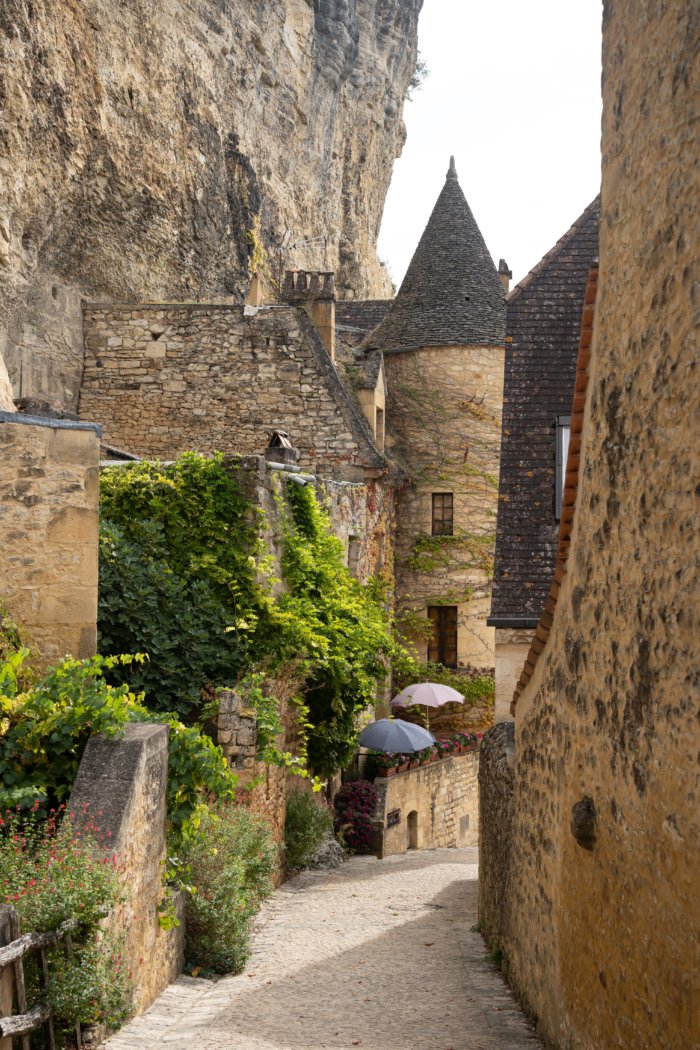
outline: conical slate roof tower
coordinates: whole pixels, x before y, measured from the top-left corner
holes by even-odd
[[[503,345],[505,337],[504,289],[483,238],[460,186],[452,156],[446,180],[390,311],[366,342],[366,348],[379,349],[387,353],[431,346],[464,345]]]

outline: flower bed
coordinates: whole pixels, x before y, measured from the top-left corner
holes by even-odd
[[[374,752],[373,756],[376,762],[377,776],[385,777],[406,771],[411,767],[415,769],[416,765],[410,765],[417,761],[420,766],[436,761],[451,757],[457,754],[478,749],[483,733],[475,732],[461,731],[453,735],[441,737],[432,745],[420,751],[408,754]]]

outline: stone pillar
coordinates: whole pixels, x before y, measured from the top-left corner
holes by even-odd
[[[160,928],[158,907],[164,894],[163,878],[166,855],[167,778],[168,774],[168,726],[155,724],[127,725],[123,737],[107,739],[99,735],[90,739],[83,756],[70,801],[70,810],[77,824],[82,821],[84,809],[112,845],[120,861],[121,877],[126,899],[111,920],[117,930],[127,932],[126,954],[134,977],[134,1010],[141,1013],[181,971],[184,959],[184,923],[167,932]],[[182,897],[179,893],[174,900],[177,917],[185,918]]]

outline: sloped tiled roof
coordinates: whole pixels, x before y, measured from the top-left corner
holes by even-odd
[[[555,516],[556,416],[571,413],[583,305],[589,269],[598,254],[599,197],[595,199],[560,241],[506,298],[506,353],[499,498],[491,622],[495,626],[537,626],[554,572],[559,526]]]
[[[585,293],[575,380],[575,389],[571,412],[571,434],[566,466],[561,518],[554,574],[539,622],[514,693],[511,709],[513,716],[519,697],[531,679],[540,656],[547,644],[563,580],[566,574],[578,489],[585,404],[588,384],[594,314],[598,283],[598,267],[594,264],[589,272]]]
[[[393,299],[385,299],[381,300],[339,300],[336,305],[336,326],[341,328],[368,334],[378,326],[387,314],[393,303]]]
[[[424,346],[457,345],[503,345],[505,331],[505,315],[503,287],[486,245],[459,184],[452,157],[446,180],[391,309],[379,326],[366,341],[365,346],[390,352],[413,349]]]

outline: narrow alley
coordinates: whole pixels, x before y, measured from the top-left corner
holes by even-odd
[[[482,937],[471,929],[476,922],[477,885],[477,849],[420,851],[379,861],[372,857],[354,857],[335,872],[305,872],[281,886],[258,917],[251,960],[242,975],[213,982],[182,976],[157,999],[148,1012],[108,1040],[109,1050],[147,1050],[161,1045],[186,1050],[316,1050],[359,1047],[363,1050],[534,1050],[540,1043],[528,1026],[498,972],[486,960]]]

